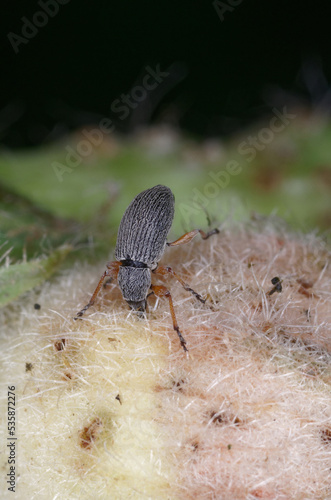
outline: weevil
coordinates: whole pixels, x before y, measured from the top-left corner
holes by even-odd
[[[175,198],[169,187],[158,185],[140,193],[135,197],[126,210],[120,223],[115,250],[115,260],[106,264],[107,269],[101,277],[95,290],[86,306],[76,314],[75,320],[81,317],[88,308],[92,306],[103,284],[105,278],[109,278],[107,282],[117,279],[118,285],[122,293],[123,297],[131,308],[141,314],[146,310],[147,298],[153,294],[158,297],[164,297],[168,299],[173,323],[173,327],[177,334],[184,351],[188,351],[185,340],[178,326],[172,299],[170,292],[165,286],[152,284],[152,274],[163,276],[172,276],[200,302],[205,303],[204,299],[187,284],[168,266],[159,266],[158,264],[167,246],[175,246],[188,243],[199,233],[204,240],[219,232],[218,228],[206,233],[200,229],[196,229],[185,234],[173,242],[167,242],[167,237],[173,221]]]

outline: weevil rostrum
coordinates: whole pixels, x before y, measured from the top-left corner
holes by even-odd
[[[170,292],[165,286],[152,284],[151,280],[152,274],[163,276],[171,275],[200,302],[205,303],[205,299],[186,284],[171,267],[158,265],[166,246],[176,246],[190,242],[199,232],[204,240],[219,232],[218,228],[206,233],[200,229],[192,230],[171,243],[165,241],[172,224],[174,215],[174,196],[169,187],[158,185],[140,193],[135,197],[126,210],[120,223],[115,251],[115,261],[107,263],[107,268],[101,277],[97,286],[87,305],[76,315],[75,320],[82,316],[88,308],[93,305],[106,277],[112,280],[117,279],[123,297],[131,308],[141,314],[146,310],[147,298],[152,294],[158,297],[168,298],[174,329],[177,333],[184,351],[188,351],[185,340],[178,325]]]

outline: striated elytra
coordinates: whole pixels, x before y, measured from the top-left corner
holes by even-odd
[[[199,228],[187,233],[172,243],[167,243],[166,239],[172,224],[174,213],[174,196],[170,188],[162,185],[157,185],[140,193],[135,197],[126,210],[120,223],[115,251],[116,261],[109,262],[88,304],[76,315],[75,319],[81,317],[88,308],[92,306],[105,278],[117,279],[123,297],[131,308],[141,314],[146,310],[147,297],[152,294],[168,298],[173,322],[173,328],[177,333],[183,349],[187,352],[186,342],[179,329],[177,322],[170,292],[164,285],[152,285],[151,273],[163,276],[173,275],[186,290],[192,293],[200,302],[205,303],[204,299],[188,285],[168,266],[157,266],[163,254],[166,246],[174,246],[189,243],[199,232],[204,240],[213,234],[219,233],[218,228],[206,233]]]
[[[151,285],[151,272],[156,269],[165,249],[167,236],[172,225],[174,214],[174,196],[171,190],[166,186],[158,185],[137,195],[125,211],[119,227],[115,253],[116,260],[122,263],[118,273],[118,283],[124,298],[133,309],[145,311],[146,307],[146,298]]]

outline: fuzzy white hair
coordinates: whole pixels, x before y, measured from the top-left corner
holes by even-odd
[[[270,500],[331,498],[330,481],[331,459],[331,365],[330,256],[324,244],[313,236],[296,236],[275,231],[267,223],[264,227],[226,231],[206,241],[197,241],[185,247],[166,250],[163,262],[172,266],[198,293],[207,298],[207,305],[200,304],[172,279],[166,282],[173,295],[178,322],[187,342],[189,356],[185,354],[172,327],[167,301],[159,300],[157,307],[150,306],[145,319],[137,320],[114,286],[109,287],[81,321],[73,321],[78,303],[85,304],[103,266],[78,266],[1,311],[2,331],[1,361],[2,433],[6,427],[7,387],[15,385],[17,401],[17,499],[182,499],[259,499]],[[2,498],[13,498],[5,485],[8,452],[2,449]],[[282,291],[273,293],[271,279],[277,275],[282,281]],[[40,310],[33,310],[34,301],[42,305]]]

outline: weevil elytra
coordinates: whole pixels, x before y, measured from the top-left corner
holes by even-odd
[[[188,351],[185,340],[180,330],[177,322],[171,295],[169,290],[163,285],[153,285],[151,281],[151,273],[163,276],[174,276],[184,289],[192,293],[201,302],[205,304],[205,300],[178,276],[171,267],[158,265],[166,246],[174,246],[189,243],[199,232],[204,240],[219,232],[218,228],[206,233],[199,229],[188,232],[175,241],[170,243],[166,241],[168,233],[172,225],[174,214],[174,196],[169,187],[158,185],[140,193],[135,197],[126,210],[120,223],[115,251],[115,261],[107,263],[107,268],[101,277],[97,286],[87,305],[78,313],[75,319],[81,317],[88,308],[93,305],[106,277],[112,280],[117,279],[119,287],[125,300],[132,309],[141,313],[146,310],[147,299],[151,294],[168,299],[174,328],[177,333],[184,351]]]

